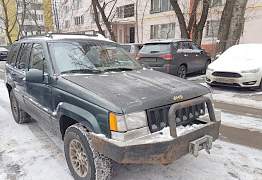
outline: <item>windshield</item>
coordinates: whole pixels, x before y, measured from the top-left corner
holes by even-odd
[[[156,43],[152,44],[145,44],[140,51],[140,53],[144,54],[155,53],[169,53],[171,51],[171,47],[169,43]]]
[[[114,44],[110,43],[104,43],[82,42],[50,42],[49,45],[52,56],[55,60],[60,72],[62,73],[71,72],[69,73],[84,72],[82,73],[89,72],[107,71],[114,70],[132,70],[141,68],[141,66],[126,53],[122,48],[118,47]]]

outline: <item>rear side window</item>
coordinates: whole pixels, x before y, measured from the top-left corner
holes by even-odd
[[[11,49],[8,54],[8,58],[7,63],[11,65],[15,65],[17,55],[19,50],[20,44],[16,43],[17,44],[13,44],[11,48]]]
[[[28,61],[31,48],[31,44],[27,43],[22,43],[24,44],[21,44],[20,50],[18,56],[17,55],[16,67],[19,69],[24,70],[28,68]]]
[[[159,53],[170,53],[171,49],[171,47],[170,43],[155,43],[151,44],[151,43],[149,44],[145,44],[140,51],[140,53],[144,54]]]

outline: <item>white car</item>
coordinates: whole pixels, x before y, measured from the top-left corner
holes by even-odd
[[[262,44],[239,44],[241,45],[236,45],[232,47],[227,50],[216,60],[208,66],[206,73],[206,82],[210,85],[235,86],[233,87],[258,87],[262,89],[262,54],[261,56],[262,48]]]

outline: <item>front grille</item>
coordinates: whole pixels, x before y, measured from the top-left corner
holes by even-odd
[[[152,133],[160,130],[169,125],[168,122],[168,113],[171,106],[172,105],[167,105],[165,106],[159,107],[147,110],[147,116],[148,120],[149,128]],[[195,105],[180,109],[177,110],[175,114],[176,114],[176,124],[177,126],[181,125],[185,125],[189,124],[195,120],[201,115],[204,115],[205,113],[205,103],[201,103]]]
[[[237,78],[242,77],[239,73],[229,72],[223,72],[217,71],[212,73],[213,76],[222,77],[228,77]]]

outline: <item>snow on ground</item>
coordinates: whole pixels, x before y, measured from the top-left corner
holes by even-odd
[[[227,126],[235,127],[244,129],[248,129],[252,131],[258,131],[262,133],[262,119],[260,118],[256,118],[247,116],[237,115],[229,113],[222,112],[221,117],[222,121],[222,125],[223,124]]]
[[[202,151],[197,159],[190,155],[183,157],[172,164],[167,166],[157,165],[123,165],[117,167],[117,174],[113,180],[136,180],[140,179],[147,180],[187,180],[191,179],[196,180],[233,180],[237,179],[242,180],[262,180],[262,151],[248,148],[243,146],[237,145],[232,144],[218,140],[214,144],[210,155]]]
[[[39,128],[37,123],[32,123],[21,125],[16,124],[13,119],[10,111],[8,95],[3,84],[0,81],[0,127],[2,127],[0,131],[0,180],[44,180],[48,179],[57,180],[73,180],[67,167],[63,153],[59,148],[61,144],[57,146],[50,137],[43,130]],[[189,179],[200,180],[219,180],[224,179],[233,180],[237,179],[250,180],[262,180],[262,151],[217,140],[214,145],[210,156],[202,150],[198,158],[188,155],[167,166],[157,165],[115,165],[115,175],[112,180],[161,180],[185,180]],[[231,123],[234,125],[233,119],[237,120],[241,119],[240,117],[225,113],[222,115],[224,123]],[[248,126],[255,126],[256,119],[250,119]],[[241,125],[244,118],[239,121]]]
[[[257,101],[252,99],[249,99],[241,97],[235,97],[236,94],[232,93],[228,93],[222,92],[224,93],[215,93],[214,92],[213,97],[216,102],[222,102],[230,104],[234,104],[244,106],[255,108],[262,109],[262,103],[261,101]]]

